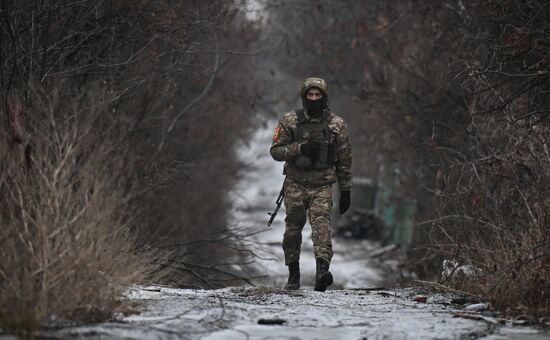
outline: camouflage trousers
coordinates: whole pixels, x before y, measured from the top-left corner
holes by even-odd
[[[306,211],[309,215],[309,219],[312,230],[312,237],[315,258],[321,258],[330,263],[333,254],[332,247],[330,225],[331,225],[332,193],[332,185],[310,186],[300,184],[287,177],[284,186],[284,202],[287,215],[285,219],[286,226],[283,241],[283,248],[285,256],[285,264],[288,265],[293,262],[299,261],[302,241],[302,231],[306,221]]]

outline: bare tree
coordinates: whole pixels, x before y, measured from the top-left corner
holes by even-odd
[[[0,112],[2,116],[2,165],[0,214],[3,233],[0,240],[5,261],[0,282],[1,306],[22,305],[13,322],[36,321],[53,312],[67,316],[85,304],[108,311],[124,285],[157,273],[177,284],[206,285],[191,269],[210,282],[239,279],[230,268],[232,263],[245,263],[240,235],[219,241],[218,247],[204,241],[229,233],[226,218],[229,206],[225,195],[236,179],[234,175],[238,165],[232,147],[246,134],[250,119],[242,109],[249,106],[252,88],[226,85],[238,82],[247,65],[238,62],[240,50],[246,52],[246,43],[256,35],[256,27],[241,19],[242,14],[236,5],[222,2],[122,1],[24,1],[0,1]],[[186,263],[176,270],[165,265],[174,261]],[[108,257],[121,259],[106,269]],[[179,247],[162,247],[169,241],[178,241]],[[163,259],[162,266],[148,266],[159,257]],[[6,310],[0,310],[0,323],[4,324]],[[140,259],[147,252],[154,260]],[[18,254],[22,246],[30,255]],[[197,271],[190,264],[204,267]],[[201,241],[202,247],[191,247]],[[81,287],[89,279],[89,286]]]
[[[342,1],[317,1],[295,2],[270,1],[265,3],[271,11],[268,19],[276,32],[287,37],[286,50],[277,55],[286,72],[326,77],[336,98],[332,103],[349,123],[354,145],[355,173],[366,175],[383,184],[392,179],[395,168],[400,172],[393,196],[415,198],[417,203],[417,224],[414,243],[409,255],[421,275],[432,276],[440,271],[441,259],[446,258],[477,266],[480,270],[478,280],[454,283],[491,298],[498,305],[513,305],[519,302],[538,308],[548,308],[548,226],[548,163],[548,6],[542,1],[486,3],[482,2],[445,1],[437,4],[408,1],[370,2]]]

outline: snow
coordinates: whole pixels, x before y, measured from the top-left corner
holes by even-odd
[[[311,338],[312,339],[326,340],[343,339],[357,339],[361,338],[362,327],[331,328],[329,329],[314,329],[303,327],[296,327],[292,328],[288,327],[272,326],[239,326],[232,329],[220,331],[203,338],[203,340],[210,340],[225,339],[229,340],[256,339],[269,339],[270,335],[276,336],[276,339],[286,339],[290,340]]]
[[[514,327],[506,326],[500,328],[493,334],[483,338],[486,340],[533,340],[550,339],[550,335],[547,333],[542,333],[540,330],[528,327]]]
[[[181,337],[195,339],[358,339],[366,337],[370,339],[402,339],[411,338],[434,339],[452,339],[469,334],[485,334],[490,327],[483,322],[451,317],[454,308],[438,303],[418,303],[413,301],[407,289],[392,290],[390,295],[364,290],[332,290],[322,293],[307,289],[292,291],[269,287],[231,288],[212,290],[183,290],[180,295],[177,289],[161,288],[158,293],[135,287],[131,300],[144,302],[146,309],[140,314],[126,317],[117,323],[107,323],[95,326],[64,329],[54,334],[61,337],[116,338],[153,338],[169,339]],[[258,319],[282,319],[287,321],[282,325],[258,325]]]
[[[379,286],[385,277],[380,266],[371,256],[380,247],[368,241],[333,240],[335,253],[331,267],[336,282],[324,293],[312,291],[315,265],[309,227],[304,228],[304,242],[302,248],[302,286],[300,290],[290,291],[282,289],[287,277],[287,269],[284,265],[281,241],[284,229],[283,221],[285,212],[283,207],[271,228],[267,228],[268,211],[272,211],[283,180],[281,163],[273,162],[268,152],[274,120],[255,133],[250,144],[241,146],[239,156],[254,170],[249,171],[230,194],[235,203],[233,226],[251,231],[263,230],[253,241],[268,255],[268,259],[258,259],[255,264],[255,270],[267,278],[256,280],[257,287],[230,287],[216,290],[180,289],[160,285],[131,287],[125,295],[129,301],[141,305],[141,311],[135,315],[122,316],[111,322],[85,326],[66,327],[40,334],[44,337],[62,338],[115,339],[252,339],[455,339],[484,337],[489,340],[504,339],[549,339],[547,335],[533,328],[505,326],[500,327],[483,321],[454,317],[456,312],[463,312],[462,307],[450,306],[451,296],[413,286],[408,286],[381,291],[366,288]],[[259,325],[259,319],[281,319],[285,321],[283,325]],[[427,303],[414,302],[414,296],[421,293],[428,296]]]

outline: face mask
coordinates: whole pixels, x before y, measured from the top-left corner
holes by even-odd
[[[304,104],[305,104],[305,108],[309,114],[313,115],[314,116],[318,116],[322,115],[325,105],[324,100],[320,99],[316,100],[310,100],[306,98]]]

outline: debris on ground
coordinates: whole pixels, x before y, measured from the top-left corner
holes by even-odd
[[[353,208],[353,210],[339,219],[335,225],[335,229],[334,236],[336,237],[357,239],[380,240],[382,239],[382,233],[384,225],[383,221],[372,212],[370,210],[357,208]]]
[[[470,311],[482,311],[487,310],[490,306],[490,304],[486,303],[478,303],[474,304],[471,304],[464,307],[465,310]]]
[[[382,296],[385,297],[397,297],[397,294],[395,292],[387,291],[378,291],[377,294]]]
[[[505,324],[507,319],[484,316],[482,314],[472,313],[466,313],[462,312],[460,313],[455,313],[452,317],[459,318],[457,317],[464,318],[474,320],[478,320],[487,322],[487,323],[496,325],[497,324]]]
[[[463,281],[469,278],[475,277],[479,272],[480,270],[472,265],[466,264],[460,264],[456,261],[444,259],[442,263],[441,282],[447,283],[457,281]]]
[[[426,303],[427,301],[427,296],[423,295],[417,295],[414,297],[414,301],[421,303]]]
[[[281,325],[287,322],[287,321],[283,319],[279,319],[275,318],[276,319],[259,319],[257,323],[261,325]]]

